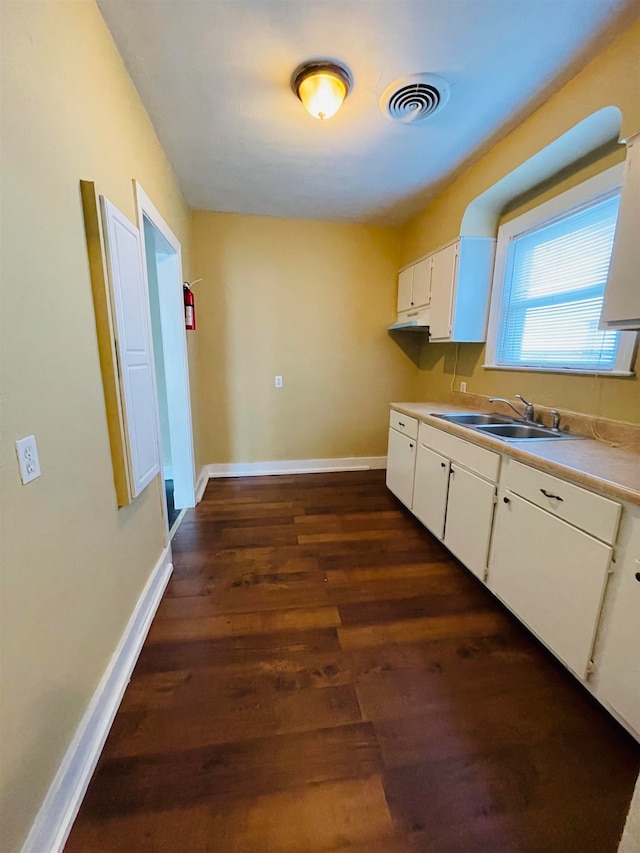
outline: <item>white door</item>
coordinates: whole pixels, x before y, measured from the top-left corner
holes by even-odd
[[[421,442],[417,450],[412,510],[417,517],[437,538],[442,539],[444,534],[445,520],[449,482],[449,473],[450,463],[448,459],[436,453]]]
[[[116,328],[116,345],[119,367],[132,498],[136,497],[160,471],[159,437],[157,430],[158,419],[151,337],[149,299],[143,271],[139,230],[116,208],[108,200],[100,196],[106,242],[107,263]]]
[[[401,271],[398,277],[398,292],[397,309],[398,313],[408,310],[412,307],[413,270],[413,266]]]
[[[432,256],[433,264],[431,274],[431,304],[430,327],[430,340],[447,340],[451,337],[452,319],[452,309],[455,287],[455,280],[457,269],[458,242],[439,250]]]
[[[416,441],[393,429],[389,429],[389,435],[386,482],[388,488],[411,510],[412,504],[414,475],[416,451]]]
[[[483,579],[485,574],[494,513],[495,485],[461,468],[458,464],[452,463],[450,477],[444,543],[461,562],[477,576]]]
[[[507,502],[500,501],[497,509],[489,566],[488,587],[569,667],[582,679],[586,676],[612,553],[611,548],[578,529],[507,491],[505,495]]]

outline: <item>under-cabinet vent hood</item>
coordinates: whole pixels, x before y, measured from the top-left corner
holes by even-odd
[[[419,319],[415,319],[411,320],[403,320],[387,326],[388,331],[405,330],[422,332],[427,333],[429,332],[429,325]]]
[[[430,310],[426,305],[419,308],[411,308],[399,311],[397,317],[397,321],[387,327],[388,331],[403,330],[410,330],[428,333],[430,324]]]

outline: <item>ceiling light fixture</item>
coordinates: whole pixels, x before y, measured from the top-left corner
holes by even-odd
[[[353,81],[349,68],[337,62],[329,60],[313,60],[302,64],[294,72],[291,79],[291,86],[293,91],[313,117],[323,120],[331,117],[338,111],[352,86]]]

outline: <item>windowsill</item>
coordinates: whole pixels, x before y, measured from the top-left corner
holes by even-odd
[[[551,368],[528,366],[494,365],[496,364],[483,364],[482,367],[488,370],[496,370],[526,372],[533,372],[562,374],[604,377],[635,377],[635,371],[599,371],[591,369],[585,370],[570,368]]]

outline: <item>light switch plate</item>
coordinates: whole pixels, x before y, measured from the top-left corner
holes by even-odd
[[[22,483],[26,484],[39,477],[41,472],[36,443],[34,435],[31,435],[16,441],[16,447]]]

